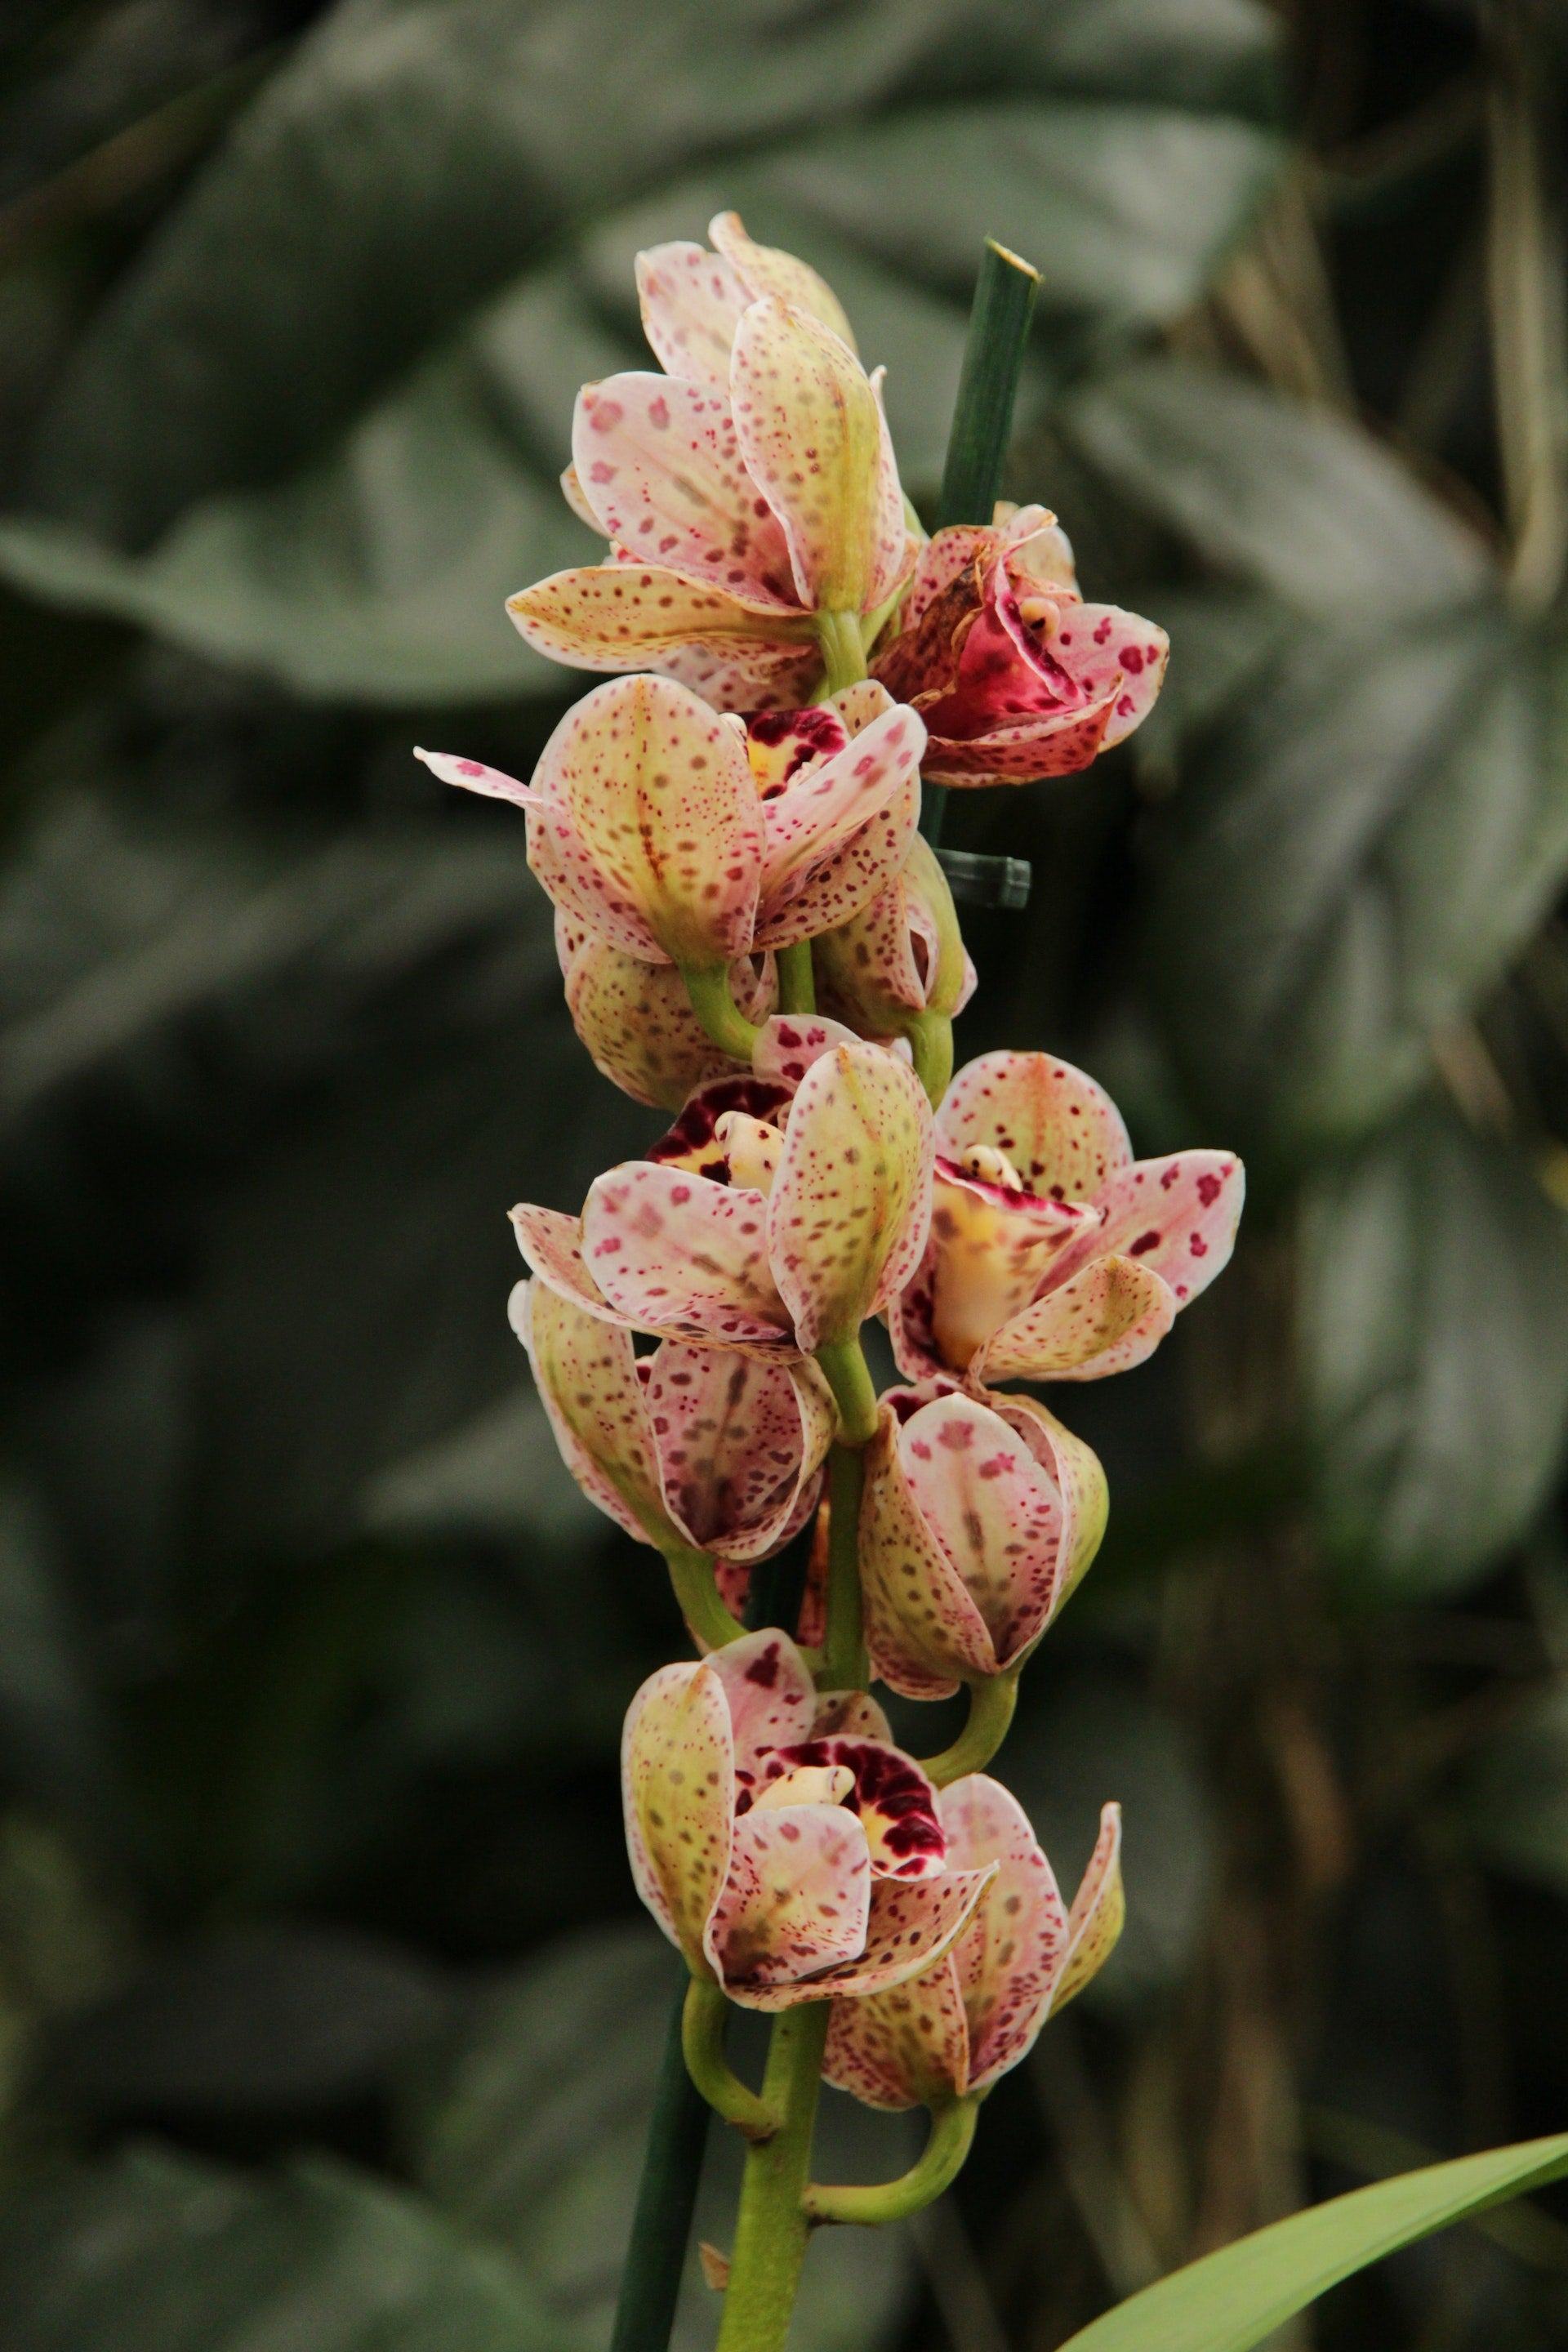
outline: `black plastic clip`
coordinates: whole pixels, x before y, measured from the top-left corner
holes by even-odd
[[[946,876],[955,901],[982,908],[1022,909],[1029,903],[1033,871],[1029,861],[1012,856],[971,853],[942,846],[934,852]]]

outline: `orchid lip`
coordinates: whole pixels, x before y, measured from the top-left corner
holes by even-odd
[[[1076,1221],[1099,1222],[1099,1213],[1092,1203],[1059,1199],[1053,1194],[1042,1196],[1033,1192],[1023,1184],[1014,1187],[972,1172],[956,1161],[939,1153],[935,1164],[938,1178],[964,1188],[997,1208],[1026,1214],[1035,1213],[1059,1222],[1065,1215]]]

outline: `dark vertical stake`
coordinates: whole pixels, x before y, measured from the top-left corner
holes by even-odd
[[[668,2030],[629,2243],[619,2294],[610,2352],[667,2352],[678,2300],[705,2148],[710,2110],[688,2074],[682,2047],[681,2028],[687,1980],[685,1969]]]
[[[989,237],[984,247],[944,467],[937,527],[989,523],[999,487],[1032,313],[1039,284],[1039,271]],[[921,828],[933,845],[940,842],[947,797],[945,786],[925,787]]]

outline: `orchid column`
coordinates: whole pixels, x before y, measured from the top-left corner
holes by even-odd
[[[703,2098],[750,2143],[725,2286],[721,2352],[781,2352],[812,2228],[895,2220],[941,2194],[964,2160],[983,2098],[1105,1958],[1122,1921],[1116,1804],[1069,1906],[1020,1806],[986,1770],[1007,1729],[1023,1667],[1091,1561],[1107,1518],[1104,1475],[1090,1449],[1018,1383],[1099,1379],[1142,1360],[1228,1257],[1242,1200],[1240,1165],[1223,1151],[1138,1161],[1115,1108],[1090,1077],[1042,1053],[991,1054],[952,1076],[952,1023],[975,984],[941,857],[919,834],[921,786],[1016,783],[1080,769],[1137,725],[1159,690],[1166,642],[1152,624],[1079,597],[1068,541],[1042,507],[923,537],[902,494],[879,394],[834,295],[804,263],[755,243],[725,214],[704,247],[669,244],[637,258],[645,328],[664,372],[618,374],[579,395],[566,497],[610,541],[605,561],[522,590],[508,609],[531,643],[574,667],[613,672],[557,728],[529,785],[463,759],[421,752],[437,774],[527,810],[530,866],[551,898],[571,1013],[598,1069],[675,1123],[645,1154],[596,1178],[578,1218],[524,1204],[511,1213],[529,1273],[510,1306],[565,1461],[590,1498],[666,1561],[696,1655],[660,1669],[633,1700],[622,1750],[627,1842],[637,1891],[688,1966],[684,2057]],[[850,2189],[811,2181],[812,2127],[823,2077],[875,2106],[928,2108],[926,2151],[902,2179]],[[912,1701],[968,1691],[968,1724],[950,1749],[919,1761],[895,1743],[871,1677]],[[811,1542],[812,1575],[797,1622],[743,1630],[752,1572],[796,1539]],[[774,2018],[762,2085],[739,2081],[722,2046],[732,2004]],[[868,1319],[887,1322],[903,1383],[878,1398],[860,1341]],[[669,2296],[623,2315],[617,2341],[654,2352],[668,2331]]]

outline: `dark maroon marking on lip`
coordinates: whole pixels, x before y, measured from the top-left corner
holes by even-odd
[[[1162,1237],[1160,1231],[1149,1230],[1131,1244],[1126,1254],[1132,1257],[1139,1257],[1158,1244]]]
[[[793,1098],[790,1087],[746,1075],[712,1083],[693,1094],[668,1131],[647,1149],[647,1159],[656,1163],[682,1159],[713,1141],[718,1118],[730,1110],[739,1110],[765,1122],[773,1123],[779,1111]],[[721,1158],[717,1181],[727,1181]],[[716,1172],[704,1166],[703,1173]]]
[[[931,1787],[913,1763],[896,1749],[879,1744],[831,1737],[773,1751],[768,1761],[769,1778],[776,1778],[797,1766],[847,1765],[855,1776],[849,1800],[859,1815],[874,1811],[885,1825],[881,1839],[889,1853],[903,1864],[931,1856],[945,1859],[946,1839],[935,1813]]]
[[[743,1679],[763,1688],[771,1689],[775,1685],[778,1678],[780,1655],[777,1643],[769,1645],[745,1670]]]

